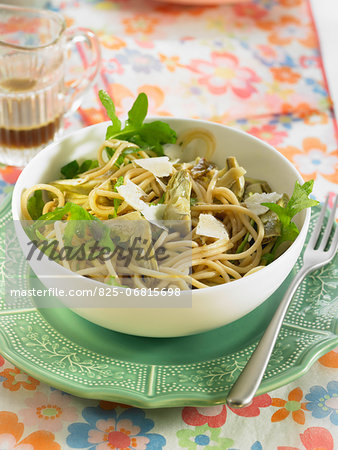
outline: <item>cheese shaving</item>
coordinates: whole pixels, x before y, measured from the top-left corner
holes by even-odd
[[[196,231],[196,234],[220,239],[230,239],[227,231],[225,228],[224,224],[213,216],[209,214],[203,214],[203,213],[199,215],[199,220]]]
[[[259,215],[263,214],[269,210],[269,208],[265,206],[261,205],[261,203],[276,203],[282,196],[283,195],[275,192],[271,192],[273,193],[256,193],[250,196],[245,200],[245,204],[248,209],[258,215]]]
[[[121,185],[116,188],[118,193],[123,197],[126,202],[136,210],[142,213],[145,218],[151,222],[158,221],[162,219],[164,211],[166,205],[162,204],[158,205],[149,205],[142,200],[141,199],[142,196],[146,195],[142,189],[138,186],[128,179],[125,185]]]
[[[169,160],[167,156],[161,157],[155,157],[151,158],[139,159],[134,160],[135,164],[141,167],[150,172],[156,177],[163,177],[168,176],[173,173],[173,164]]]
[[[172,160],[178,159],[180,160],[182,156],[182,148],[180,145],[176,144],[166,144],[164,145],[163,146],[164,154],[170,158]]]

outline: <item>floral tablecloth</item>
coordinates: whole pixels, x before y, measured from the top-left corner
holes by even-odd
[[[69,25],[88,27],[96,32],[102,45],[103,59],[102,69],[95,85],[75,114],[67,119],[65,132],[105,120],[106,116],[98,101],[97,92],[100,87],[106,89],[113,97],[119,114],[124,116],[138,92],[146,92],[150,101],[150,114],[201,118],[240,128],[268,142],[277,148],[298,168],[305,180],[315,178],[314,197],[321,201],[329,191],[331,199],[337,190],[337,128],[328,91],[319,45],[309,4],[306,0],[254,0],[250,3],[224,6],[178,6],[144,0],[68,0],[46,2],[45,7],[62,12]],[[221,449],[260,450],[333,449],[338,447],[338,348],[320,358],[306,374],[286,386],[255,398],[251,406],[238,410],[222,405],[205,408],[188,407],[156,410],[144,410],[110,402],[81,399],[54,389],[22,372],[0,356],[0,449],[47,450],[80,448],[101,450],[118,448],[143,449]],[[9,193],[20,172],[18,168],[0,166],[0,201]]]

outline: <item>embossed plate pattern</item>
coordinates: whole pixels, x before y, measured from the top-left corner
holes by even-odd
[[[26,297],[9,306],[5,298],[5,284],[13,282],[16,288],[24,288],[32,276],[27,277],[28,267],[23,258],[14,234],[10,234],[6,226],[12,221],[9,197],[0,211],[0,352],[14,364],[34,377],[55,387],[78,396],[115,401],[146,408],[181,406],[185,405],[208,406],[225,402],[227,392],[243,367],[275,309],[291,278],[300,265],[299,260],[292,273],[278,291],[256,310],[234,323],[208,333],[176,339],[161,339],[141,338],[113,332],[91,324],[63,307],[40,309],[36,306],[36,299]],[[307,277],[295,296],[284,323],[269,365],[258,393],[264,393],[286,384],[302,375],[315,360],[338,344],[337,332],[338,328],[337,313],[338,308],[337,285],[337,258],[331,264]],[[14,264],[18,276],[14,281],[7,278],[10,266]],[[33,277],[33,285],[39,286],[39,281]],[[319,212],[314,211],[312,223]]]

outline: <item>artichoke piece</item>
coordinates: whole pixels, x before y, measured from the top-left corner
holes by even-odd
[[[56,187],[64,193],[75,193],[85,195],[89,195],[90,191],[96,187],[100,182],[96,180],[89,180],[85,182],[80,178],[78,179],[64,179],[54,181],[49,184]]]
[[[155,253],[153,246],[151,227],[149,222],[143,218],[140,212],[135,211],[119,217],[105,221],[105,224],[109,226],[110,230],[110,235],[113,241],[117,246],[130,251],[131,253],[131,262],[142,267],[153,270],[158,271],[158,266]],[[145,254],[142,257],[139,249],[143,249]]]
[[[245,177],[245,184],[244,199],[256,193],[271,193],[272,191],[269,185],[266,181],[262,180],[252,179],[254,178]]]
[[[190,198],[192,185],[189,174],[187,170],[180,170],[172,175],[169,181],[165,195],[164,202],[166,206],[163,216],[163,220],[173,220],[171,221],[181,220],[185,222],[186,226],[184,227],[188,233],[190,229],[190,222],[191,218],[190,209]]]
[[[276,213],[270,210],[259,216],[262,222],[264,227],[264,237],[262,243],[264,245],[274,240],[281,235],[281,230],[282,226],[280,221]],[[278,205],[285,207],[289,200],[288,195],[284,194],[277,202]]]
[[[201,177],[206,175],[207,173],[216,167],[215,164],[212,163],[208,161],[204,158],[196,158],[196,163],[190,170],[191,175],[193,179],[197,179]]]
[[[225,187],[231,189],[240,201],[243,197],[245,185],[245,180],[244,176],[246,172],[244,168],[239,165],[235,157],[228,157],[226,161],[225,167],[219,172],[219,177],[216,185]]]

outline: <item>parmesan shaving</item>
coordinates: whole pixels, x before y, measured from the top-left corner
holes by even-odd
[[[180,145],[176,144],[166,144],[164,145],[163,146],[164,154],[170,158],[172,160],[178,159],[180,160],[182,156],[182,148]]]
[[[221,239],[230,239],[227,231],[225,228],[224,224],[217,219],[211,214],[203,214],[203,213],[199,215],[199,221],[197,226],[196,233],[199,235]]]
[[[283,195],[275,192],[271,192],[273,193],[256,193],[250,196],[245,200],[245,204],[248,209],[254,213],[258,215],[262,215],[270,209],[267,207],[260,204],[263,203],[276,203],[282,196]]]
[[[152,173],[156,177],[163,177],[168,176],[173,173],[173,164],[169,160],[168,156],[161,157],[155,157],[151,158],[139,159],[133,160],[137,165]]]
[[[128,179],[126,184],[117,187],[117,192],[123,197],[126,202],[136,210],[142,213],[145,218],[151,222],[162,220],[164,211],[166,205],[162,204],[158,205],[149,205],[142,200],[141,199],[142,196],[146,195],[142,189],[138,186]]]

